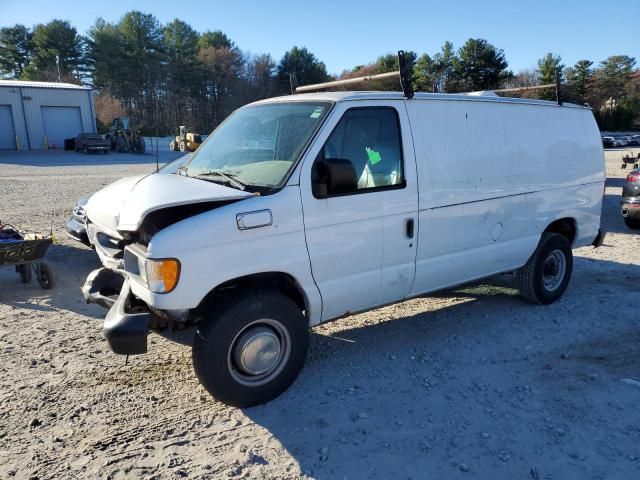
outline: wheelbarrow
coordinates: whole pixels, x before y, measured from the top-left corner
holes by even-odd
[[[634,157],[632,152],[627,152],[622,156],[621,161],[622,161],[621,166],[622,169],[626,169],[628,164],[633,165],[633,169],[637,169],[640,163],[640,153],[638,153],[636,157]]]
[[[52,267],[46,262],[42,260],[53,240],[52,236],[42,236],[30,234],[23,236],[13,225],[0,225],[0,268],[6,266],[14,266],[16,271],[20,276],[22,283],[29,283],[32,279],[34,273],[40,286],[44,289],[53,289],[56,283],[56,276]]]

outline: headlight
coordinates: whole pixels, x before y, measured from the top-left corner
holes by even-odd
[[[148,259],[144,260],[139,260],[139,267],[140,275],[147,284],[150,290],[155,293],[167,293],[173,290],[176,286],[178,282],[180,273],[180,262],[176,259]]]

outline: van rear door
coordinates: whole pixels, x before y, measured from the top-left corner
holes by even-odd
[[[342,102],[337,104],[310,152],[301,171],[300,183],[306,236],[313,276],[322,296],[322,320],[334,318],[343,314],[403,299],[407,296],[412,284],[415,270],[418,202],[414,151],[404,101],[390,101]],[[319,167],[333,162],[353,171],[353,183],[333,192],[330,187],[325,198],[313,189],[314,177],[317,184]]]

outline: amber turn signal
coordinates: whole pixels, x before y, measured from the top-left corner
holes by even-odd
[[[180,273],[180,262],[176,259],[147,259],[145,263],[146,279],[149,289],[155,293],[167,293],[173,290],[176,286],[178,282]]]

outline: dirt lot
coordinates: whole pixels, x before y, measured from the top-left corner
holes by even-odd
[[[45,153],[0,154],[0,220],[47,232],[52,222],[59,243],[48,254],[60,277],[58,287],[49,294],[33,284],[23,286],[11,269],[0,270],[0,478],[358,478],[640,479],[640,323],[638,286],[640,282],[640,236],[625,227],[617,211],[624,171],[619,169],[619,152],[607,153],[608,178],[602,224],[610,232],[603,247],[577,249],[573,281],[562,300],[541,308],[520,301],[514,290],[497,281],[418,299],[314,328],[308,362],[299,379],[285,395],[264,406],[240,411],[217,403],[199,386],[192,371],[189,346],[152,334],[149,354],[129,360],[110,353],[101,333],[102,308],[82,303],[79,288],[88,272],[98,266],[96,254],[66,237],[62,226],[76,199],[122,176],[151,171],[155,165],[151,156],[110,155],[102,157],[49,152]]]

